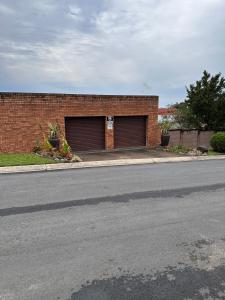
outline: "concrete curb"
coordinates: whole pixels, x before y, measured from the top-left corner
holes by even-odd
[[[202,156],[186,157],[188,156],[182,157],[175,157],[155,158],[133,159],[110,160],[104,161],[83,162],[71,163],[46,164],[42,165],[15,166],[11,167],[0,167],[0,174],[24,173],[33,172],[38,172],[49,171],[60,170],[77,169],[97,167],[117,166],[136,165],[146,164],[163,163],[178,162],[201,161],[216,160],[220,160],[225,159],[225,155],[220,155],[218,156]]]

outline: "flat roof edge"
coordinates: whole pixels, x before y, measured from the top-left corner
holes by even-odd
[[[145,95],[139,94],[141,95],[135,94],[136,95],[128,94],[88,94],[81,94],[63,93],[54,93],[36,92],[0,92],[0,95],[4,95],[8,96],[12,95],[19,96],[41,96],[76,96],[101,97],[140,97],[138,98],[144,97],[142,98],[151,97],[158,97],[160,96],[154,95]]]

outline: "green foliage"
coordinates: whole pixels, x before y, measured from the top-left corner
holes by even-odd
[[[55,123],[48,123],[49,134],[46,134],[46,133],[45,129],[44,131],[41,125],[39,125],[43,137],[43,141],[41,144],[39,140],[38,140],[33,150],[35,152],[45,157],[50,157],[58,161],[58,160],[65,161],[71,161],[73,156],[71,149],[66,139],[57,122],[53,122]],[[58,139],[59,143],[58,142],[59,146],[55,147],[55,143],[52,143],[52,139]]]
[[[187,97],[185,101],[174,106],[177,110],[174,117],[176,122],[179,124],[182,129],[188,129],[193,128],[197,129],[214,130],[218,130],[225,129],[225,80],[220,73],[212,76],[206,71],[204,71],[202,78],[194,84],[191,84],[187,90]]]
[[[171,120],[167,117],[163,117],[163,119],[159,122],[159,126],[163,135],[168,135],[168,132],[172,125],[172,124]]]
[[[28,153],[6,154],[0,153],[0,167],[9,166],[29,165],[35,165],[44,164],[55,163],[55,161],[49,158],[42,157],[35,154]]]
[[[51,139],[55,139],[58,138],[58,133],[59,135],[60,128],[57,122],[53,123],[48,123],[48,127],[50,131],[50,137]]]
[[[48,152],[51,151],[52,151],[53,147],[52,146],[47,138],[45,138],[42,146],[43,150]]]
[[[215,133],[212,137],[210,143],[214,151],[222,153],[225,153],[225,132],[217,132],[219,133]]]
[[[208,150],[208,154],[209,156],[222,155],[222,153],[217,152],[213,150]]]
[[[185,130],[194,129],[198,127],[198,122],[196,116],[194,115],[193,114],[189,107],[188,103],[184,102],[180,103],[177,103],[172,107],[176,109],[173,116],[174,124],[174,126],[173,127],[177,129],[183,129]]]
[[[71,148],[68,143],[66,139],[63,139],[62,142],[62,148],[64,153],[66,153],[71,152]]]
[[[61,147],[60,152],[63,157],[69,157],[67,158],[71,157],[72,158],[71,148],[68,143],[66,139],[64,138],[63,138],[61,143]]]
[[[173,145],[175,146],[171,146],[166,149],[166,151],[179,154],[182,153],[188,153],[191,149],[181,145]]]

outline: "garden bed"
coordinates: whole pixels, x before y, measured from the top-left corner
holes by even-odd
[[[188,148],[184,146],[180,146],[176,145],[175,146],[171,146],[166,148],[164,148],[164,151],[168,153],[174,153],[182,155],[193,156],[198,156],[205,155],[210,156],[219,155],[223,155],[223,153],[220,153],[211,149],[209,149],[207,153],[203,153],[200,151],[196,149]]]

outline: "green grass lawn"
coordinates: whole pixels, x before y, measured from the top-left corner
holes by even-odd
[[[213,150],[209,150],[208,153],[209,156],[218,155],[224,155],[225,153],[220,153]]]
[[[0,153],[0,167],[7,166],[12,166],[27,165],[31,165],[46,164],[55,163],[55,161],[54,160],[38,156],[38,155],[30,153],[9,154]]]

